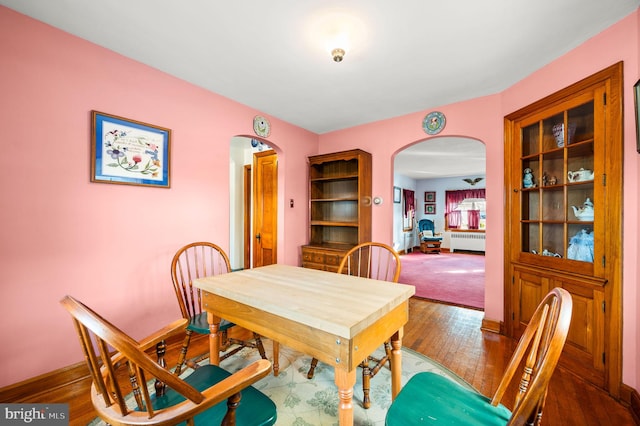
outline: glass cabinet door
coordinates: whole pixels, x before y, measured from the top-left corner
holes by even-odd
[[[594,103],[592,99],[536,119],[520,128],[520,163],[522,174],[520,194],[521,252],[527,255],[581,262],[587,268],[594,263],[594,211],[600,208],[598,194],[594,193],[594,181],[598,173],[594,158]]]

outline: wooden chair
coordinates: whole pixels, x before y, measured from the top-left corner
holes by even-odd
[[[345,254],[338,268],[338,273],[398,283],[401,269],[400,257],[394,249],[385,244],[374,242],[365,242],[354,247]],[[370,408],[370,381],[385,364],[390,364],[391,346],[388,340],[384,345],[385,355],[380,359],[369,356],[360,365],[363,370],[363,408]],[[307,376],[310,380],[313,376],[318,360],[313,358]],[[372,361],[374,366],[369,366]]]
[[[177,369],[178,375],[182,370],[183,366],[186,362],[190,367],[197,368],[197,363],[210,354],[203,354],[193,360],[188,360],[187,353],[192,333],[210,334],[209,326],[206,312],[202,312],[200,289],[193,286],[193,280],[200,278],[231,272],[230,262],[225,252],[217,245],[207,242],[194,242],[183,247],[175,254],[171,264],[171,273],[174,289],[183,317],[189,321]],[[226,320],[222,319],[219,328],[221,335],[220,348],[223,353],[220,357],[220,362],[245,347],[249,347],[257,349],[263,359],[267,359],[261,339],[257,333],[253,333],[254,341],[247,341],[228,337],[228,332],[235,324]],[[231,345],[236,345],[233,349],[229,350]]]
[[[80,340],[93,382],[91,388],[92,403],[98,414],[107,424],[120,425],[161,425],[176,424],[187,421],[187,425],[235,424],[246,425],[274,425],[277,416],[275,404],[266,396],[250,385],[269,374],[272,365],[266,360],[258,360],[232,375],[218,366],[208,365],[200,367],[183,380],[163,367],[164,339],[183,333],[188,321],[184,319],[176,321],[144,340],[137,342],[98,314],[71,296],[66,296],[60,302],[71,315]],[[155,362],[145,351],[151,349],[159,343],[159,363]]]
[[[545,296],[532,316],[522,337],[492,398],[485,397],[470,386],[457,383],[450,379],[431,372],[418,373],[409,380],[393,402],[386,415],[386,426],[396,426],[435,424],[487,425],[540,425],[549,381],[559,360],[570,326],[572,310],[572,298],[567,290],[556,288]],[[520,380],[518,388],[512,387],[512,392],[517,392],[510,410],[502,403],[507,389],[516,377],[519,372]]]

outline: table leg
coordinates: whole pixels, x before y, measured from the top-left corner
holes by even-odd
[[[390,361],[391,365],[391,389],[392,401],[397,396],[401,389],[402,361],[402,350],[401,352],[402,344],[403,328],[400,328],[391,338],[391,344],[392,348]]]
[[[210,355],[210,359],[209,361],[211,365],[219,365],[220,359],[220,337],[219,327],[221,319],[209,312],[207,312],[207,319],[209,326],[210,333],[209,337]]]
[[[273,364],[272,362],[274,376],[278,376],[279,374],[279,342],[275,341],[273,341]]]
[[[354,386],[356,382],[356,368],[349,372],[339,368],[334,368],[335,382],[338,388],[339,402],[338,408],[339,424],[341,426],[349,426],[353,425],[353,400]]]

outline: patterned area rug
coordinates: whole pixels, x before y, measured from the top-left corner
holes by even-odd
[[[319,362],[313,379],[309,380],[306,376],[311,361],[310,357],[290,348],[280,346],[280,372],[277,378],[271,374],[253,385],[270,397],[276,403],[278,419],[276,425],[291,426],[330,426],[338,424],[338,393],[334,381],[333,368]],[[364,426],[383,425],[386,412],[391,402],[390,387],[390,370],[383,367],[371,381],[371,408],[365,410],[362,406],[362,383],[361,368],[357,372],[357,380],[354,390],[354,424]],[[465,384],[442,365],[408,348],[402,348],[402,385],[412,376],[420,371],[433,371]],[[237,354],[223,361],[220,365],[232,373],[260,357],[256,350],[244,349]],[[270,340],[265,339],[264,343],[268,356],[272,362],[272,345]],[[97,419],[91,425],[105,425]]]

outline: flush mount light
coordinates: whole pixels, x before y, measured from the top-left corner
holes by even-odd
[[[341,8],[331,8],[317,11],[311,15],[303,23],[305,38],[310,47],[317,52],[322,52],[322,55],[330,54],[333,61],[337,63],[342,62],[347,51],[349,51],[351,60],[356,58],[351,56],[356,52],[356,56],[362,55],[366,48],[367,44],[367,27],[361,17],[353,15],[352,11]]]
[[[335,63],[336,62],[341,62],[343,59],[346,51],[340,48],[336,48],[331,51],[331,55]]]

